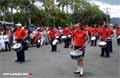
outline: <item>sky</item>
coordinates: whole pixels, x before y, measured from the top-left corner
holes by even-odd
[[[108,12],[112,19],[114,17],[119,17],[120,19],[120,0],[91,0],[90,2],[95,4],[99,6],[100,9],[106,13],[107,13],[107,10],[105,9],[108,9]]]
[[[90,0],[90,3],[98,5],[101,10],[105,13],[107,13],[107,10],[105,9],[108,9],[108,13],[112,19],[114,17],[119,17],[120,19],[120,0]],[[37,2],[35,4],[40,7],[41,7],[41,4]]]

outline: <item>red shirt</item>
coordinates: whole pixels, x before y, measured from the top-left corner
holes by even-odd
[[[107,28],[102,28],[100,34],[101,32],[101,40],[106,41],[109,36],[109,32]]]
[[[90,28],[90,32],[92,36],[96,36],[98,31],[97,32],[97,28]]]
[[[63,35],[67,36],[67,35],[71,34],[71,30],[67,28],[66,27],[63,31]]]
[[[108,29],[108,35],[110,38],[113,34],[113,31],[110,29]]]
[[[71,27],[68,27],[68,32],[69,30],[68,34],[71,35],[72,35],[73,31]]]
[[[18,28],[15,33],[16,39],[23,40],[24,40],[27,35],[27,34],[26,30],[22,28]]]
[[[49,33],[50,38],[53,40],[55,39],[56,33],[54,30],[50,30]]]
[[[56,36],[61,36],[62,34],[59,30],[56,32]]]
[[[73,34],[74,42],[74,46],[84,46],[85,42],[86,37],[87,39],[87,34],[83,31],[74,31]]]
[[[119,35],[120,35],[120,29],[119,27],[116,31],[116,34]]]

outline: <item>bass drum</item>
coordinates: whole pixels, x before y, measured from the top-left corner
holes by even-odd
[[[15,43],[12,48],[14,48],[12,49],[18,52],[22,50],[23,48],[21,43]]]

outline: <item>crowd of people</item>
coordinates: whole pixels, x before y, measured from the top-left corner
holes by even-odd
[[[119,26],[116,28],[111,27],[103,24],[104,25],[100,25],[88,26],[89,25],[84,26],[79,23],[75,24],[72,28],[72,26],[64,27],[65,28],[57,27],[59,28],[53,27],[31,27],[27,28],[23,27],[20,23],[16,24],[16,28],[12,28],[0,31],[0,50],[3,51],[10,51],[12,46],[17,43],[21,43],[22,47],[22,49],[18,48],[16,48],[21,50],[16,50],[17,58],[16,62],[25,62],[25,56],[24,51],[28,49],[30,47],[34,47],[32,46],[39,48],[43,48],[41,47],[50,44],[51,46],[51,52],[56,52],[57,50],[57,45],[58,45],[63,42],[64,44],[64,48],[70,48],[76,50],[83,52],[82,53],[79,59],[75,59],[77,60],[78,68],[74,73],[79,73],[82,77],[83,73],[84,67],[84,62],[85,50],[86,46],[90,43],[91,46],[97,46],[98,40],[99,42],[103,41],[107,44],[101,47],[101,57],[110,57],[111,53],[113,52],[112,47],[113,49],[112,42],[112,38],[116,36],[116,40],[119,47],[120,45],[120,26]]]

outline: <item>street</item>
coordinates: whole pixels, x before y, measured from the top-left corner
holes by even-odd
[[[76,61],[72,60],[70,57],[69,52],[72,51],[69,47],[69,49],[64,49],[63,46],[64,45],[63,43],[58,45],[58,51],[56,52],[51,52],[50,49],[50,45],[44,46],[42,48],[38,48],[34,47],[29,49],[29,50],[25,52],[26,54],[26,62],[24,63],[16,63],[15,61],[16,57],[16,53],[14,51],[8,52],[1,52],[0,55],[0,78],[6,78],[1,74],[4,73],[16,73],[20,72],[23,73],[30,72],[32,73],[32,77],[30,78],[80,78],[79,75],[76,75],[72,73],[76,70],[77,63],[76,65]],[[100,47],[92,47],[88,45],[86,48],[85,65],[85,77],[88,78],[119,78],[119,76],[118,76],[120,72],[119,69],[120,60],[119,59],[120,47],[118,47],[115,39],[113,39],[113,53],[111,53],[111,57],[110,58],[100,57],[100,53],[101,51]],[[22,77],[15,77],[18,78],[22,78]],[[23,78],[27,78],[28,77],[24,77]]]

